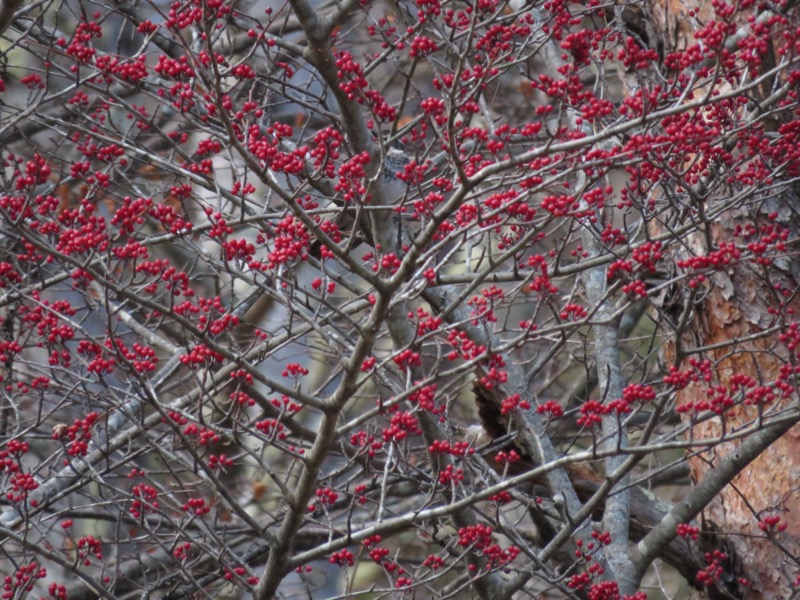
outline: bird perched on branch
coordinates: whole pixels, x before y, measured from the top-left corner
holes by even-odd
[[[381,199],[387,204],[394,206],[404,201],[407,193],[407,183],[400,177],[411,160],[402,142],[396,141],[385,146],[380,146],[376,155],[382,162],[379,173],[384,198]],[[335,203],[343,208],[336,220],[339,230],[346,231],[355,227],[359,230],[353,232],[356,242],[366,241],[371,244],[373,243],[372,234],[369,227],[359,227],[354,216],[356,210],[352,207],[342,206],[340,200],[333,199]],[[321,245],[319,241],[313,241],[309,247],[309,254],[315,258],[320,258],[320,249]],[[398,229],[398,240],[407,237],[402,235],[402,219],[394,219],[393,227]]]
[[[406,167],[411,161],[402,142],[396,141],[387,147],[383,157],[382,184],[384,195],[383,201],[394,207],[402,205],[405,201],[408,193],[407,183],[402,177]],[[410,245],[414,236],[419,229],[412,227],[408,220],[404,218],[404,211],[400,210],[393,214],[390,221],[392,229],[396,234],[396,245],[398,251]]]
[[[404,173],[405,167],[412,161],[406,151],[404,144],[400,141],[394,141],[386,150],[385,156],[383,158],[383,167],[382,174],[385,186],[386,192],[389,196],[386,200],[393,204],[403,199],[407,190],[407,184],[400,176]]]

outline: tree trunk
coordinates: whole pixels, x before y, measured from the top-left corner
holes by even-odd
[[[738,260],[729,253],[730,264],[708,276],[686,281],[673,291],[672,308],[665,306],[662,315],[673,323],[663,330],[671,335],[665,345],[666,365],[694,375],[696,380],[677,391],[677,406],[686,422],[691,422],[694,440],[709,440],[734,432],[762,414],[775,414],[798,399],[794,374],[787,374],[798,363],[793,344],[787,347],[788,322],[795,321],[800,309],[800,299],[794,294],[800,282],[800,267],[791,259],[778,259],[769,264]],[[790,598],[796,586],[800,545],[800,499],[796,484],[800,476],[800,428],[794,427],[729,484],[702,514],[708,530],[717,530],[734,557],[733,572],[741,580],[742,597],[748,600]],[[702,180],[687,182],[701,193],[689,199],[693,218],[705,221],[703,230],[687,240],[687,244],[671,248],[675,261],[708,256],[732,243],[742,248],[748,240],[740,234],[745,227],[788,229],[790,241],[800,236],[800,201],[792,184],[787,184],[778,195],[765,193],[736,209],[722,212],[720,217],[706,220],[702,217],[733,198],[736,192],[720,185],[712,194]],[[637,28],[652,38],[644,41],[652,48],[658,47],[664,57],[697,44],[695,35],[702,26],[718,18],[708,2],[653,0],[640,17],[647,20]],[[724,457],[737,450],[738,441],[729,441],[689,458],[694,481],[699,481]],[[719,415],[702,421],[692,406],[717,403]],[[731,18],[735,25],[749,31],[746,17],[760,14],[741,12]],[[765,517],[781,517],[781,524],[763,531]],[[712,161],[705,183],[714,177],[715,166]],[[736,404],[723,410],[726,395]],[[651,227],[653,232],[664,231],[663,223]],[[776,120],[767,122],[766,129],[780,125]],[[761,71],[770,67],[767,55]],[[729,34],[734,50],[736,33]]]

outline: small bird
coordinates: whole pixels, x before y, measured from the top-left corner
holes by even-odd
[[[404,172],[406,167],[410,162],[410,158],[405,150],[404,144],[399,140],[394,142],[387,148],[383,157],[383,168],[382,172],[384,189],[387,196],[386,201],[394,205],[404,200],[407,190],[407,183],[400,177]]]
[[[406,181],[401,177],[411,160],[406,151],[403,143],[398,140],[387,146],[383,156],[382,185],[384,196],[383,200],[388,204],[395,207],[400,207],[406,202],[408,195],[408,187]],[[410,228],[408,217],[404,218],[404,209],[396,210],[391,219],[391,226],[396,232],[398,249],[410,246],[413,236],[417,232],[417,228]]]
[[[399,140],[392,143],[386,152],[384,159],[384,167],[383,171],[384,177],[392,181],[399,179],[398,176],[404,172],[405,168],[410,162],[410,158],[406,151],[405,145]],[[406,182],[400,180],[404,187]]]
[[[380,150],[378,157],[382,160],[381,175],[381,183],[385,197],[383,201],[388,205],[394,205],[403,202],[406,196],[407,188],[405,181],[398,176],[402,174],[410,160],[404,149],[404,145],[399,140]],[[347,231],[353,228],[355,224],[353,217],[353,209],[344,206],[341,200],[333,198],[333,202],[343,208],[336,218],[336,223],[341,231]],[[371,244],[372,240],[371,234],[368,228],[359,228],[358,232],[354,232],[357,241],[366,241]],[[320,258],[321,244],[319,240],[313,240],[309,246],[309,255],[317,259]],[[395,219],[398,232],[402,226],[399,220]]]

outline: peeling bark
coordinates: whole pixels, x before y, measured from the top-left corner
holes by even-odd
[[[713,381],[691,384],[677,393],[678,408],[707,399],[710,386],[731,386],[733,375],[746,374],[763,386],[778,379],[781,367],[796,360],[779,340],[780,331],[757,337],[778,324],[774,311],[791,310],[800,315],[800,299],[793,297],[787,301],[776,290],[776,284],[787,290],[798,290],[798,268],[788,260],[760,268],[752,264],[733,264],[705,280],[692,295],[684,289],[677,294],[692,305],[677,308],[689,317],[684,330],[676,337],[666,340],[664,356],[668,364],[686,370],[689,356],[712,361]],[[800,429],[796,426],[774,443],[728,485],[701,514],[707,528],[714,531],[735,556],[732,575],[746,579],[751,583],[740,588],[741,597],[749,600],[791,598],[798,569],[796,557],[800,551],[800,497],[796,483],[800,477]],[[676,261],[718,250],[721,244],[734,241],[734,228],[769,223],[768,214],[773,213],[773,222],[790,229],[792,239],[800,235],[800,225],[794,190],[788,184],[778,197],[765,195],[759,202],[728,213],[689,240],[685,246],[672,248],[672,259]],[[710,2],[666,0],[648,2],[651,24],[667,53],[682,50],[694,42],[695,28],[715,18]],[[697,423],[685,414],[683,419],[693,423],[692,436],[698,440],[715,438],[744,426],[761,415],[774,415],[797,402],[797,389],[792,395],[758,407],[739,403],[721,417]],[[740,442],[727,442],[689,459],[694,482],[701,482],[721,460],[740,447]],[[780,514],[789,527],[777,537],[778,543],[768,538],[758,527],[759,518],[769,514]],[[713,198],[706,196],[703,200],[707,209],[729,200],[717,191]],[[738,25],[746,25],[746,13],[736,16]],[[731,341],[755,337],[759,338],[731,345]],[[663,231],[663,224],[651,225],[654,231]]]

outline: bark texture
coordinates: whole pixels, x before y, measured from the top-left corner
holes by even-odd
[[[792,597],[797,565],[793,557],[797,556],[800,537],[800,498],[795,485],[800,477],[800,429],[796,427],[772,445],[719,494],[702,515],[708,529],[720,531],[735,554],[734,574],[753,582],[743,597],[754,600]],[[769,284],[748,266],[734,266],[725,273],[712,277],[703,293],[705,297],[697,304],[679,350],[674,340],[666,346],[666,356],[673,364],[680,351],[688,352],[695,348],[718,345],[723,347],[703,352],[702,357],[716,366],[714,379],[707,385],[692,384],[678,393],[678,407],[708,400],[708,388],[715,386],[731,387],[735,374],[746,374],[764,383],[777,380],[786,353],[777,340],[777,334],[741,344],[732,352],[729,343],[733,339],[749,337],[768,329],[767,310],[779,304]],[[789,403],[796,403],[796,396],[781,399],[761,409],[740,404],[725,413],[725,417],[710,419],[694,425],[691,435],[698,440],[712,439],[740,428],[758,417],[759,409],[775,413]],[[719,460],[736,449],[739,442],[728,442],[690,459],[693,479],[699,482]],[[780,545],[767,538],[757,525],[762,517],[779,513],[788,522],[788,529],[779,535]],[[732,224],[725,219],[719,227],[712,228],[712,240],[717,243],[729,238]]]
[[[739,373],[754,378],[761,387],[777,381],[782,369],[797,362],[793,352],[789,352],[780,338],[782,331],[774,315],[786,310],[800,315],[800,302],[795,295],[783,296],[780,290],[798,290],[800,266],[788,259],[762,268],[753,264],[732,264],[705,280],[693,291],[685,287],[675,291],[676,303],[671,312],[675,319],[686,317],[684,330],[665,342],[665,362],[686,371],[689,358],[712,361],[712,381],[692,383],[678,393],[678,407],[709,400],[715,386],[731,387]],[[733,575],[749,581],[738,589],[746,600],[793,598],[798,570],[797,557],[800,552],[800,494],[796,485],[800,477],[800,429],[796,426],[775,443],[726,487],[702,514],[707,528],[719,532],[735,559],[730,567]],[[780,195],[765,196],[705,224],[705,230],[689,239],[686,245],[672,249],[675,261],[708,254],[735,240],[736,227],[760,226],[770,222],[767,215],[773,214],[773,221],[791,230],[790,239],[797,239],[800,229],[796,189],[787,186]],[[680,51],[695,43],[696,28],[715,18],[710,3],[693,0],[653,0],[647,4],[648,31],[654,31],[665,53]],[[796,385],[794,393],[757,406],[740,403],[720,417],[693,423],[692,434],[696,440],[713,439],[744,426],[762,413],[774,415],[798,399]],[[720,460],[737,449],[739,442],[728,442],[690,458],[693,479],[699,482]],[[789,526],[773,540],[758,528],[760,518],[780,514]],[[705,209],[709,211],[730,199],[719,193],[704,198]],[[738,14],[736,24],[745,24],[748,14]],[[732,339],[742,341],[731,346]],[[691,419],[691,411],[683,418]]]

